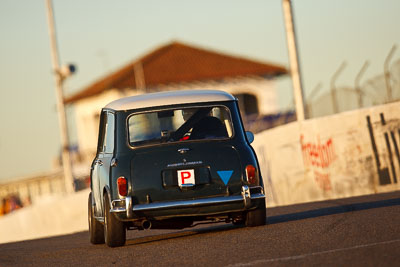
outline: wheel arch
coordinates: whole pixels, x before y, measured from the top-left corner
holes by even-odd
[[[111,206],[111,191],[108,185],[105,185],[103,189],[103,199],[106,194],[108,198],[108,199],[110,203],[110,208]]]
[[[111,198],[111,191],[108,185],[105,185],[102,192],[102,199],[104,199],[104,195],[105,197],[106,195],[109,202],[110,207],[112,207]],[[103,212],[102,216],[104,217],[105,216],[105,212],[104,210],[105,208],[103,204]]]

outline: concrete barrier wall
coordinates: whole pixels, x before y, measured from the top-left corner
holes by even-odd
[[[375,107],[347,112],[325,117],[300,122],[295,122],[259,133],[252,144],[258,155],[267,195],[267,206],[286,205],[296,203],[354,196],[389,191],[400,190],[400,157],[399,153],[400,145],[400,102]]]
[[[69,195],[58,194],[48,195],[39,199],[32,205],[18,210],[4,216],[0,217],[0,244],[3,243],[61,235],[88,230],[87,201],[90,190],[86,189]]]

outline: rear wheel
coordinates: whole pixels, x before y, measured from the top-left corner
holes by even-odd
[[[251,227],[259,226],[267,224],[266,223],[266,213],[265,200],[264,200],[262,205],[258,208],[254,210],[247,212],[246,216],[245,225]]]
[[[124,223],[118,220],[115,215],[110,212],[110,203],[107,194],[105,194],[104,197],[104,231],[105,243],[110,247],[115,247],[122,246],[125,244],[126,238],[126,231]]]
[[[88,205],[88,216],[89,230],[90,242],[93,244],[102,244],[105,242],[104,237],[104,226],[98,221],[94,218],[92,206],[92,193],[89,194]]]

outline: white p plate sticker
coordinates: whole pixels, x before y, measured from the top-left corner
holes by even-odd
[[[194,169],[190,169],[186,170],[178,170],[177,173],[179,187],[180,186],[187,184],[195,184],[195,180]]]

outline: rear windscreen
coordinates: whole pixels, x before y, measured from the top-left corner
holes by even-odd
[[[184,108],[170,109],[144,113],[134,114],[129,117],[128,121],[129,137],[129,141],[132,146],[155,143],[186,141],[208,139],[216,139],[231,138],[233,134],[232,124],[229,109],[223,106],[213,106],[209,107],[204,107]]]

